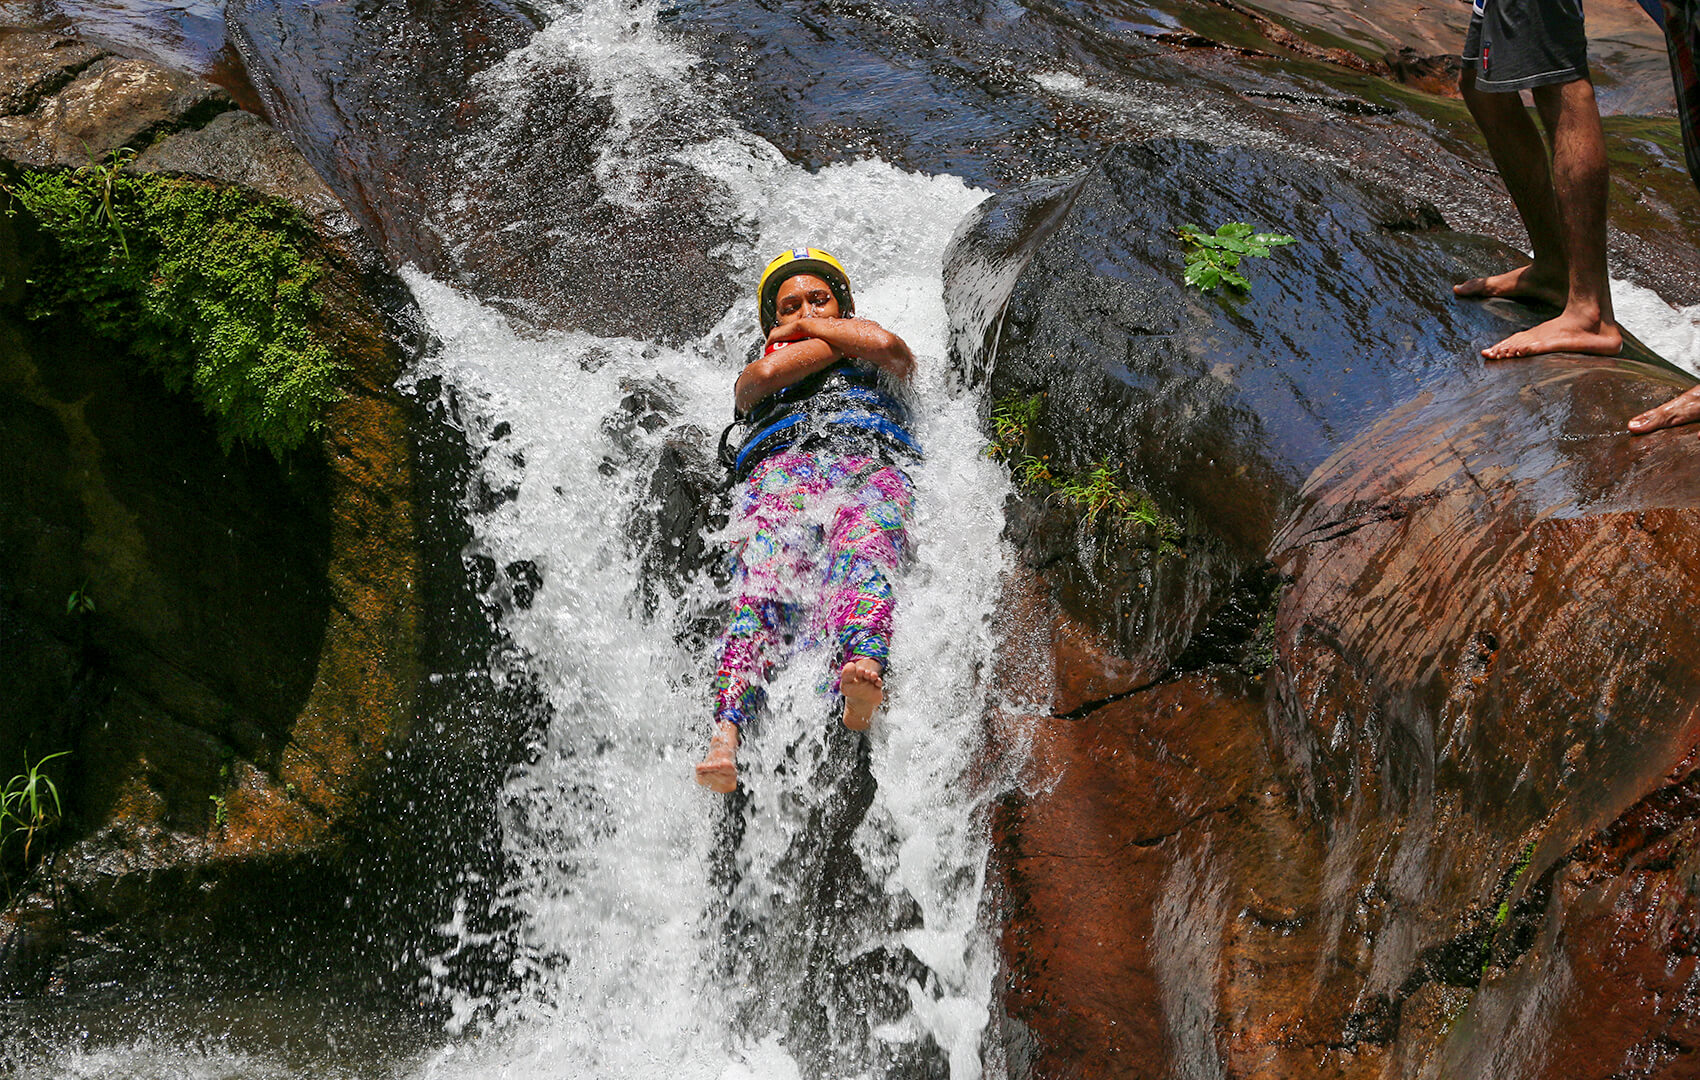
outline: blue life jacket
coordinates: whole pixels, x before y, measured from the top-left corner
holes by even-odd
[[[921,448],[907,429],[910,416],[902,403],[879,387],[877,374],[844,359],[770,395],[723,432],[720,457],[737,482],[746,479],[761,461],[783,449],[822,446],[842,447],[844,453],[873,455],[894,463],[921,458]],[[749,431],[734,453],[727,448],[731,429],[742,422]]]

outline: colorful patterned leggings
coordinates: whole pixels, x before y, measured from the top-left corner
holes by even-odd
[[[732,524],[735,597],[717,671],[715,721],[742,723],[758,712],[765,698],[764,685],[787,654],[819,643],[836,642],[833,690],[837,691],[836,670],[854,658],[870,658],[886,666],[893,606],[892,576],[908,556],[906,521],[913,499],[912,483],[900,469],[869,456],[842,456],[832,451],[787,450],[764,460],[735,492]]]

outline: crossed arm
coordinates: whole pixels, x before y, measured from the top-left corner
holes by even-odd
[[[904,340],[868,319],[858,318],[802,318],[774,328],[766,340],[794,342],[785,348],[768,354],[748,364],[735,383],[735,406],[742,415],[767,396],[845,358],[854,357],[870,362],[905,381],[913,374],[915,359]]]

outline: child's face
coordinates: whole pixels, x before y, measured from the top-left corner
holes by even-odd
[[[803,318],[836,318],[842,315],[839,303],[829,284],[821,278],[807,274],[797,274],[787,279],[781,284],[776,297],[776,326],[783,326]]]

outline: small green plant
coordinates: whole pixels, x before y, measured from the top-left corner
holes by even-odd
[[[1505,895],[1496,911],[1493,921],[1493,927],[1497,930],[1505,926],[1509,920],[1511,912],[1511,896],[1518,882],[1530,866],[1536,847],[1535,841],[1530,841],[1515,865],[1505,890]]]
[[[1260,675],[1274,665],[1277,659],[1275,647],[1275,630],[1280,594],[1278,588],[1270,598],[1259,620],[1246,666],[1250,674]]]
[[[1107,461],[1099,461],[1090,468],[1074,475],[1059,485],[1051,497],[1071,502],[1082,509],[1087,522],[1095,523],[1100,515],[1108,512],[1111,519],[1164,533],[1170,525],[1146,492],[1124,486],[1119,477],[1119,470]]]
[[[997,460],[1007,460],[1021,453],[1043,407],[1044,394],[1025,396],[1013,395],[998,402],[991,411],[992,441],[988,448],[988,455]]]
[[[126,260],[130,257],[128,244],[114,204],[114,187],[117,176],[136,157],[136,151],[128,146],[112,150],[109,160],[103,164],[93,161],[75,170],[74,176],[87,178],[98,197],[94,210],[94,222],[98,226],[104,222],[116,234]]]
[[[1185,283],[1207,293],[1223,284],[1243,292],[1249,290],[1250,284],[1238,268],[1243,257],[1269,257],[1272,248],[1295,243],[1291,235],[1256,232],[1253,226],[1238,221],[1221,225],[1213,235],[1194,224],[1184,224],[1176,232],[1185,245]]]
[[[990,415],[992,438],[986,450],[987,456],[1007,463],[1019,488],[1078,507],[1089,525],[1097,525],[1101,519],[1120,528],[1142,528],[1157,538],[1159,551],[1174,553],[1182,534],[1178,524],[1164,516],[1147,492],[1123,483],[1118,467],[1104,459],[1077,473],[1059,476],[1051,469],[1049,455],[1034,455],[1027,450],[1031,433],[1044,408],[1044,394],[1028,396],[1015,395],[997,402]]]
[[[214,804],[214,820],[215,826],[221,829],[225,826],[228,820],[228,808],[226,797],[222,794],[213,794],[208,796],[209,800]]]
[[[63,814],[56,785],[42,768],[50,761],[68,755],[69,751],[60,751],[39,759],[32,765],[25,756],[25,771],[10,778],[0,792],[0,850],[10,838],[21,835],[23,839],[23,860],[28,866],[31,847],[37,835],[53,827]]]
[[[87,591],[87,582],[71,592],[67,598],[66,605],[66,613],[75,616],[84,616],[92,614],[96,611],[96,606],[94,601]]]
[[[1517,884],[1530,867],[1537,846],[1536,841],[1531,840],[1520,855],[1503,887],[1503,895],[1491,922],[1491,930],[1484,935],[1481,951],[1480,974],[1485,978],[1492,959],[1492,949],[1494,938],[1509,923],[1512,912],[1511,898]]]

